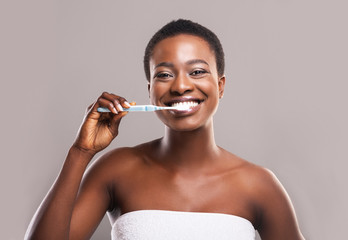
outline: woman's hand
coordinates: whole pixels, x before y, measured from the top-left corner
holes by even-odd
[[[28,228],[25,239],[88,239],[101,220],[110,205],[111,199],[108,191],[105,191],[105,179],[100,172],[98,176],[92,174],[91,180],[85,180],[83,184],[81,182],[87,166],[94,154],[108,146],[118,133],[118,129],[121,118],[128,113],[122,110],[131,106],[123,97],[104,92],[92,105],[88,107],[75,141],[69,152],[58,177],[35,214]],[[97,111],[98,107],[104,107],[109,109],[111,113],[100,113]],[[80,226],[81,222],[86,223]]]
[[[123,111],[123,108],[128,108],[131,106],[125,98],[112,94],[105,92],[94,103],[87,108],[85,116],[83,121],[78,132],[77,137],[73,145],[73,147],[93,155],[107,147],[111,142],[118,134],[118,129],[121,119],[129,112]],[[107,108],[112,112],[108,113],[101,113],[97,111],[97,107],[103,107]]]

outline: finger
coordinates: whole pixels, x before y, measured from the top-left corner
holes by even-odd
[[[129,108],[131,106],[128,101],[124,98],[123,97],[119,97],[119,102],[121,103],[122,107],[127,108]]]
[[[119,102],[118,100],[115,100],[113,101],[115,106],[116,106],[117,111],[120,112],[124,111],[123,107],[122,106]]]
[[[123,111],[123,108],[121,104],[121,100],[125,98],[123,98],[114,94],[109,93],[105,92],[104,92],[101,97],[106,99],[110,101],[114,104],[114,106],[119,112]]]
[[[85,113],[86,115],[90,113],[92,110],[93,112],[93,108],[94,109],[97,102],[96,100],[95,102],[90,105],[86,108]]]
[[[111,125],[113,126],[117,126],[119,122],[124,116],[128,114],[128,112],[126,111],[122,112],[121,112],[118,114],[113,116],[110,122]]]
[[[113,116],[111,120],[109,125],[110,130],[114,136],[118,135],[119,123],[120,125],[121,120],[124,116],[128,114],[129,113],[125,111]]]
[[[94,119],[99,119],[101,113],[97,111],[97,110],[100,105],[97,99],[93,104],[92,104],[86,109],[85,116],[88,116],[93,118]]]
[[[104,98],[99,98],[98,100],[98,104],[95,104],[99,106],[97,107],[104,107],[109,109],[112,113],[117,114],[118,114],[118,112],[113,103],[113,102],[110,101]],[[98,110],[96,109],[95,109],[96,111]]]
[[[92,104],[88,106],[87,111],[90,111],[93,107],[95,104],[95,102],[93,103]]]

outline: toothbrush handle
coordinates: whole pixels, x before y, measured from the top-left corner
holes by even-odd
[[[124,111],[134,112],[139,111],[155,111],[156,109],[156,107],[152,105],[134,105],[136,106],[132,106],[128,108],[124,108]]]
[[[156,111],[158,107],[157,106],[149,105],[136,105],[128,108],[124,108],[124,111],[132,112],[141,111]],[[99,107],[97,110],[97,111],[102,113],[106,112],[110,112],[111,111],[107,108],[103,107]]]
[[[97,111],[101,113],[112,112],[107,108],[103,107],[99,107],[98,109],[97,107]]]

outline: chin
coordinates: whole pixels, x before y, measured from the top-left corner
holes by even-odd
[[[181,132],[187,132],[194,131],[206,128],[208,125],[209,127],[209,122],[212,122],[210,121],[188,121],[188,119],[183,119],[182,121],[168,122],[164,122],[165,125],[171,130]]]
[[[176,127],[166,125],[169,129],[174,131],[181,132],[189,132],[197,130],[201,128],[203,127],[197,127],[181,126],[183,127],[179,126],[174,126]]]
[[[199,129],[203,129],[212,125],[213,117],[215,111],[211,112],[207,112],[203,111],[198,106],[198,109],[195,109],[191,112],[174,112],[170,111],[166,112],[157,111],[156,114],[157,116],[170,130],[187,132],[190,131],[195,131]]]

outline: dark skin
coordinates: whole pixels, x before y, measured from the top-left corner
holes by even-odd
[[[164,106],[174,101],[183,101],[189,98],[199,102],[198,106],[187,112],[161,111],[155,112],[165,125],[165,137],[135,147],[115,149],[102,156],[86,171],[87,165],[96,153],[106,148],[117,135],[121,119],[127,114],[122,109],[131,106],[123,97],[108,93],[103,93],[94,104],[89,107],[76,139],[68,154],[60,174],[33,219],[27,233],[27,239],[89,239],[107,211],[112,224],[119,215],[136,210],[153,209],[180,211],[225,213],[239,216],[249,220],[264,240],[293,240],[302,239],[291,202],[283,187],[270,171],[246,161],[219,147],[215,144],[213,128],[213,116],[224,93],[225,77],[217,74],[215,56],[205,41],[198,37],[183,34],[162,40],[155,47],[150,62],[151,78],[149,84],[149,96],[152,104]],[[97,107],[108,107],[113,113],[97,113]]]

